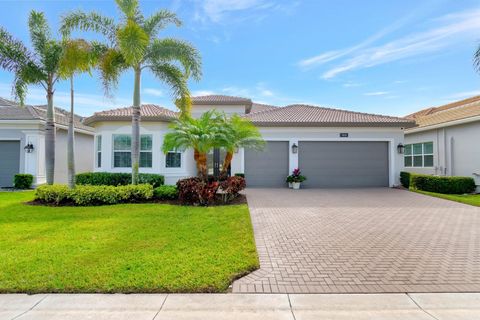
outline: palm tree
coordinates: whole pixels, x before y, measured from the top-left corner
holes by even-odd
[[[191,148],[194,150],[194,159],[196,163],[197,171],[199,177],[205,180],[207,177],[207,156],[208,152],[215,148],[225,145],[230,138],[230,131],[226,128],[223,115],[214,110],[210,110],[202,114],[201,118],[184,117],[173,122],[170,126],[171,131],[165,134],[162,149],[164,153],[174,150],[185,150]]]
[[[480,73],[480,44],[476,51],[474,55],[474,59],[473,60],[474,66],[476,70],[476,71]]]
[[[141,99],[140,94],[141,75],[143,70],[150,70],[155,77],[169,86],[175,99],[180,102],[179,107],[184,114],[188,114],[190,109],[190,96],[187,83],[190,76],[197,80],[201,77],[201,64],[199,54],[195,48],[187,42],[171,38],[160,39],[157,37],[160,30],[172,23],[178,26],[182,24],[175,14],[166,10],[160,10],[146,19],[140,11],[138,0],[115,0],[123,18],[117,23],[113,19],[94,13],[74,12],[63,18],[62,32],[67,35],[74,29],[97,32],[104,35],[110,43],[110,48],[104,56],[100,64],[103,82],[107,93],[111,87],[116,85],[120,74],[128,69],[133,70],[134,74],[133,106],[132,119],[132,183],[137,185],[140,153],[139,147],[140,137],[139,128]]]
[[[15,39],[4,29],[0,27],[0,68],[14,73],[13,92],[16,100],[20,100],[20,104],[24,105],[25,98],[27,91],[29,85],[40,85],[46,90],[47,103],[47,107],[45,129],[45,148],[46,178],[48,184],[53,184],[54,180],[55,156],[55,113],[53,99],[55,89],[55,85],[59,79],[58,71],[61,58],[63,54],[63,48],[61,42],[52,38],[50,29],[43,13],[31,10],[28,23],[33,51],[29,49],[20,41]]]
[[[75,159],[74,148],[75,143],[74,134],[74,76],[79,73],[86,72],[91,72],[103,50],[103,46],[94,42],[91,44],[82,39],[74,39],[76,40],[65,39],[63,43],[64,47],[64,53],[60,62],[60,68],[59,73],[62,78],[69,79],[70,83],[70,109],[68,131],[67,158],[68,180],[67,178],[69,188],[75,188]]]
[[[225,120],[225,127],[229,132],[229,137],[221,147],[225,149],[226,153],[222,166],[220,177],[224,179],[227,175],[227,172],[232,160],[234,152],[240,148],[250,148],[258,150],[264,149],[265,143],[258,129],[249,119],[243,118],[236,114]]]

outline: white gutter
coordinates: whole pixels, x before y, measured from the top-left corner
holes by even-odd
[[[407,129],[405,132],[406,135],[413,133],[421,132],[446,127],[452,126],[469,123],[477,121],[480,121],[480,116],[475,116],[466,118],[463,119],[455,120],[443,123],[432,125],[416,128]]]

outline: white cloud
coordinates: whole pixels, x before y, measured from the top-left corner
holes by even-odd
[[[349,88],[352,87],[359,87],[363,85],[360,83],[350,81],[345,83],[344,82],[343,87]]]
[[[324,72],[322,76],[326,80],[345,72],[363,68],[367,68],[403,59],[434,52],[456,44],[465,39],[476,39],[480,30],[480,9],[448,15],[435,20],[435,22],[441,22],[441,24],[426,31],[410,34],[404,37],[396,39],[380,46],[368,47],[349,55],[349,58],[337,65]]]
[[[473,91],[468,91],[460,92],[450,95],[447,98],[446,96],[446,100],[460,100],[468,98],[475,96],[480,95],[480,90],[471,90]]]
[[[365,96],[383,96],[388,94],[391,92],[385,91],[375,91],[377,92],[372,92],[364,93]]]
[[[157,97],[162,97],[164,95],[163,91],[158,89],[152,88],[146,88],[142,91],[146,94],[151,95]]]

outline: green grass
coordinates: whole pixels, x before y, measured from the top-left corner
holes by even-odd
[[[445,194],[430,192],[418,190],[413,190],[416,192],[427,195],[440,198],[458,202],[471,205],[474,206],[479,206],[480,208],[480,194],[459,195]]]
[[[253,270],[259,266],[248,209],[246,205],[210,207],[187,207],[157,204],[132,204],[96,207],[56,207],[34,206],[23,204],[33,199],[33,192],[0,192],[0,292],[146,292],[221,292],[226,290],[233,279]]]

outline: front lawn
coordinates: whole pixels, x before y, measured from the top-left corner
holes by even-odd
[[[221,292],[226,290],[233,279],[259,267],[247,205],[208,207],[188,207],[159,204],[130,204],[96,207],[49,207],[27,205],[23,203],[33,199],[33,192],[0,192],[0,292],[26,292],[30,293],[47,292]]]
[[[443,194],[431,192],[416,190],[415,191],[415,192],[440,198],[454,201],[480,207],[480,194],[455,195],[453,194]]]

